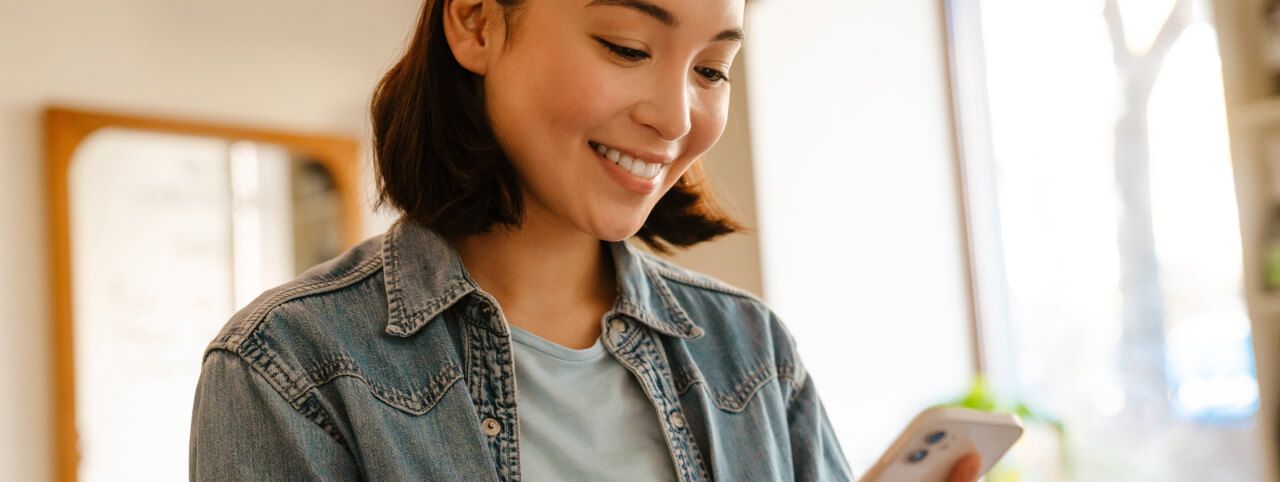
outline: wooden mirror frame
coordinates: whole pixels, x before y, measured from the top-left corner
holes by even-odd
[[[304,134],[274,130],[255,129],[227,125],[118,114],[54,106],[46,109],[44,113],[47,200],[51,277],[53,407],[55,479],[61,481],[77,481],[79,459],[76,404],[75,353],[70,215],[69,170],[73,156],[83,141],[100,129],[115,128],[275,144],[319,162],[332,173],[340,203],[341,237],[345,248],[355,245],[362,239],[361,219],[362,205],[359,194],[358,141],[348,137]]]

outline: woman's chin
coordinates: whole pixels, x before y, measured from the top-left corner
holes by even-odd
[[[598,239],[611,242],[624,240],[633,236],[640,230],[644,223],[645,218],[633,219],[625,219],[621,216],[618,217],[598,220],[591,231]]]

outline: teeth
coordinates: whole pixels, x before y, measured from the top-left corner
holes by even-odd
[[[628,172],[637,177],[647,179],[651,179],[663,171],[663,166],[660,164],[648,163],[635,159],[628,155],[604,145],[593,143],[594,150],[619,166],[623,170]]]

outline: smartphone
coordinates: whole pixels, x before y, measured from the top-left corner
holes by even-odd
[[[981,474],[985,474],[1008,450],[1020,437],[1023,431],[1020,419],[1015,415],[949,407],[933,407],[919,413],[859,482],[944,482],[957,461],[969,453],[978,452],[982,458]]]

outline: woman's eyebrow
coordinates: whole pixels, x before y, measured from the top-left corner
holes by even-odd
[[[729,29],[721,32],[713,38],[713,42],[718,41],[734,41],[741,42],[744,37],[743,31],[740,29]]]
[[[593,0],[586,6],[619,6],[633,9],[650,16],[656,19],[665,25],[670,27],[674,27],[678,26],[678,21],[670,12],[659,6],[643,0]]]
[[[664,8],[644,0],[593,0],[586,6],[619,6],[636,10],[657,20],[668,27],[677,27],[679,23],[677,18]],[[721,32],[714,37],[712,41],[742,41],[743,33],[741,29],[729,29]]]

